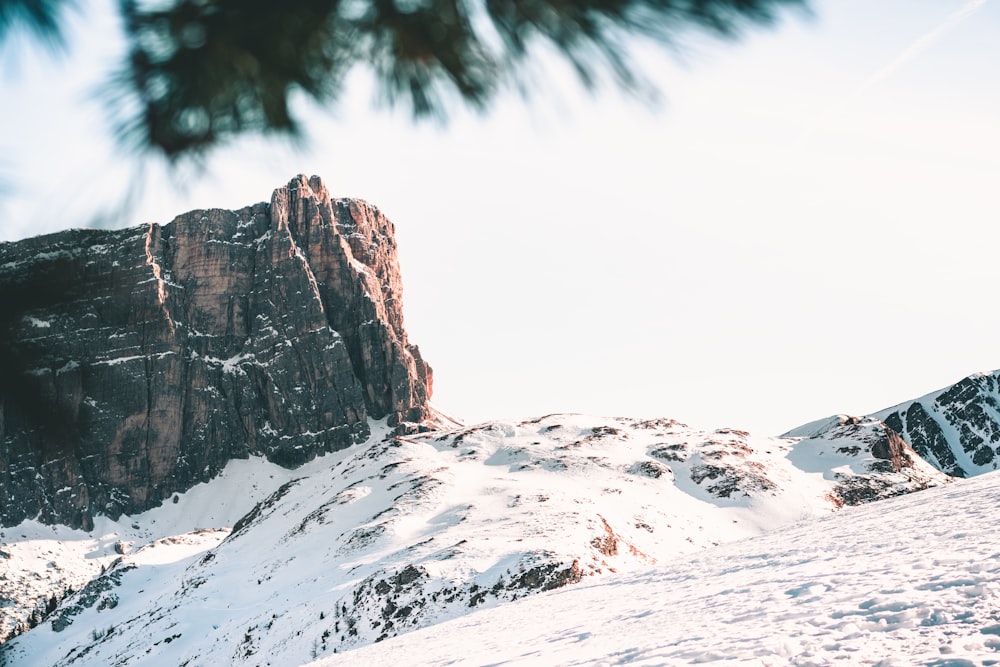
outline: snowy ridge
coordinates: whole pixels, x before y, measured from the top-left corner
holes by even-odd
[[[989,373],[974,373],[949,386],[917,398],[874,413],[864,418],[883,422],[902,437],[923,459],[946,474],[957,477],[967,477],[997,470],[1000,466],[1000,370]],[[787,432],[785,436],[813,437],[820,436],[851,418],[844,415],[837,415],[809,423]]]
[[[310,666],[419,664],[441,665],[510,664],[517,665],[666,665],[710,663],[716,665],[855,665],[957,667],[997,664],[1000,650],[1000,543],[992,538],[1000,496],[1000,478],[991,474],[951,485],[840,512],[627,575],[614,575],[484,611],[338,656],[325,657]]]
[[[843,414],[839,414],[833,416],[820,419],[807,423],[783,433],[780,437],[789,438],[807,438],[818,437],[827,432],[844,424],[851,416]]]
[[[875,418],[886,417],[893,413],[903,411],[914,403],[921,403],[926,405],[930,405],[934,403],[944,394],[953,388],[957,383],[935,390],[917,398],[909,400],[887,408],[872,414]],[[995,376],[1000,375],[1000,369],[989,373],[983,372],[972,373],[958,382],[976,382],[990,376]]]
[[[131,531],[145,531],[145,542],[135,538],[92,584],[67,598],[39,626],[4,646],[10,664],[85,665],[128,664],[256,664],[265,657],[273,664],[299,664],[543,591],[670,562],[680,556],[834,511],[838,507],[940,484],[949,479],[916,458],[897,468],[883,453],[885,429],[877,422],[855,422],[821,439],[756,438],[737,430],[696,431],[674,421],[599,418],[576,415],[553,415],[518,423],[494,423],[396,438],[373,437],[367,444],[330,454],[292,472],[249,460],[227,468],[222,487],[202,485],[154,511],[132,519]],[[234,512],[193,520],[190,510],[216,498],[239,498],[240,478],[255,470],[257,488],[243,503],[244,516],[236,522]],[[102,528],[122,535],[126,528],[109,522]],[[196,528],[216,528],[168,539]]]

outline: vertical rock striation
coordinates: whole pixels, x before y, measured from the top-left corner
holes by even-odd
[[[274,192],[270,201],[234,211],[216,209],[188,212],[171,222],[115,231],[73,230],[0,246],[0,523],[10,526],[30,517],[87,529],[96,513],[114,517],[154,507],[172,494],[214,477],[230,459],[258,454],[285,466],[296,466],[320,454],[363,441],[369,434],[367,418],[387,418],[391,426],[428,419],[432,371],[408,340],[403,324],[401,286],[393,224],[374,207],[358,200],[332,199],[319,177],[298,177]]]

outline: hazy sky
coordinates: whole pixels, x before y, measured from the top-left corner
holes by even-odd
[[[1000,367],[998,284],[1000,230],[1000,0],[828,0],[815,3],[812,19],[793,13],[775,30],[755,32],[738,44],[693,40],[680,60],[645,56],[666,101],[655,110],[610,91],[589,97],[552,66],[550,91],[528,108],[513,98],[485,117],[461,113],[447,126],[413,125],[404,114],[372,109],[366,81],[358,77],[333,116],[309,110],[310,142],[302,148],[251,140],[216,155],[205,173],[181,191],[154,168],[127,222],[168,221],[178,213],[197,207],[237,207],[265,199],[297,172],[322,175],[333,195],[362,197],[378,205],[396,223],[405,287],[405,311],[410,335],[435,369],[435,404],[466,421],[530,417],[557,411],[636,416],[667,416],[702,427],[736,426],[767,435],[834,412],[867,413],[949,384],[970,373]],[[0,240],[85,225],[99,204],[117,201],[134,180],[132,163],[116,155],[93,95],[121,45],[111,16],[93,10],[80,19],[72,55],[58,60],[15,45],[0,53],[0,181],[8,188],[0,200]]]

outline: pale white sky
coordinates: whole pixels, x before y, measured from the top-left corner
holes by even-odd
[[[466,421],[529,417],[556,411],[671,417],[702,427],[735,426],[768,435],[835,412],[868,413],[948,384],[970,373],[1000,367],[1000,311],[994,306],[1000,230],[1000,2],[994,0],[822,0],[811,20],[792,13],[776,30],[756,32],[738,44],[692,41],[683,62],[645,55],[667,101],[654,110],[610,92],[588,97],[553,68],[552,89],[528,109],[513,98],[485,117],[460,113],[449,126],[413,125],[404,114],[372,110],[367,82],[358,77],[333,116],[309,110],[311,140],[304,148],[251,140],[221,153],[181,191],[152,168],[128,222],[161,221],[194,207],[237,207],[262,200],[297,172],[321,174],[334,196],[360,196],[379,206],[396,223],[405,287],[405,311],[410,335],[435,369],[435,404]],[[118,43],[113,20],[100,14],[83,17],[76,48],[62,63],[13,47],[0,54],[0,174],[10,189],[0,200],[0,240],[85,225],[100,204],[117,201],[130,184],[133,164],[115,155],[97,104],[88,97],[113,61]]]

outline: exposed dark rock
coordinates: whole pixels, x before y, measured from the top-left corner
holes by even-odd
[[[285,483],[264,500],[258,503],[245,515],[236,522],[226,540],[233,540],[250,529],[253,526],[260,523],[270,512],[275,506],[293,487],[299,483],[300,479],[294,479]]]
[[[655,479],[665,475],[669,478],[673,474],[671,469],[667,466],[652,460],[646,460],[635,463],[630,467],[629,472],[633,474],[649,477]]]
[[[567,563],[554,559],[552,554],[538,553],[520,566],[516,574],[501,577],[489,586],[467,581],[444,586],[428,584],[431,580],[426,569],[421,566],[409,565],[394,574],[377,573],[361,581],[351,595],[335,607],[335,620],[321,639],[324,645],[332,635],[343,649],[356,645],[367,637],[376,642],[417,628],[426,623],[428,616],[434,617],[449,608],[473,608],[513,600],[535,592],[552,590],[581,581],[585,573],[577,560]]]
[[[1000,377],[995,373],[971,375],[934,394],[876,414],[899,433],[919,455],[947,474],[958,477],[965,477],[997,469],[1000,464],[998,453],[1000,446]]]
[[[837,475],[838,484],[831,496],[838,506],[844,505],[855,506],[913,492],[927,487],[925,485],[905,486],[894,482],[890,479],[876,475],[858,476]]]
[[[813,456],[823,456],[831,450],[838,455],[855,459],[846,466],[852,470],[835,469],[833,476],[837,483],[827,497],[837,506],[862,504],[920,490],[946,482],[950,479],[921,458],[889,424],[872,417],[863,418],[841,415],[830,419],[823,425],[810,425],[811,436],[804,439],[798,446],[810,448]]]
[[[760,464],[751,462],[743,465],[725,465],[703,464],[692,466],[690,476],[695,483],[701,485],[706,479],[710,480],[710,484],[705,485],[705,489],[714,496],[720,498],[731,498],[737,494],[749,497],[757,493],[774,491],[779,487],[767,477],[767,470]]]
[[[714,433],[712,438],[702,443],[696,456],[692,457],[689,473],[690,479],[717,498],[735,499],[743,496],[748,497],[776,491],[779,487],[769,476],[770,472],[763,464],[747,458],[754,452],[747,441],[748,436],[746,432],[730,429],[719,429]],[[650,452],[662,458],[668,458],[670,451]]]
[[[540,590],[544,591],[553,590],[569,584],[579,583],[583,577],[583,572],[578,561],[574,560],[569,566],[559,563],[551,563],[534,567],[520,574],[516,577],[506,586],[507,590],[521,590],[525,591]]]
[[[872,443],[871,452],[873,457],[890,462],[892,472],[899,472],[905,467],[911,467],[913,463],[912,458],[909,453],[910,449],[895,430],[885,426],[881,433],[882,437]]]
[[[82,613],[84,609],[91,608],[98,604],[98,610],[109,609],[116,607],[119,599],[113,590],[121,585],[122,578],[128,571],[136,569],[135,565],[112,566],[114,567],[106,573],[88,583],[82,590],[72,596],[56,609],[51,616],[51,626],[54,631],[60,632],[73,623],[73,618]]]
[[[611,557],[618,554],[618,547],[619,539],[607,521],[602,517],[600,517],[603,525],[603,533],[592,540],[591,545],[596,551],[606,556]]]
[[[666,445],[659,445],[650,449],[649,455],[667,461],[681,462],[686,461],[690,454],[690,448],[683,444],[670,444]]]
[[[270,201],[235,211],[215,209],[186,213],[167,225],[152,224],[118,231],[72,230],[0,246],[0,523],[11,526],[29,517],[90,529],[94,514],[118,515],[142,511],[217,474],[229,460],[258,454],[284,466],[297,466],[316,456],[361,442],[369,435],[367,418],[387,418],[392,426],[427,419],[432,373],[404,332],[394,227],[375,207],[355,199],[332,200],[319,178],[298,177],[275,191]]]

